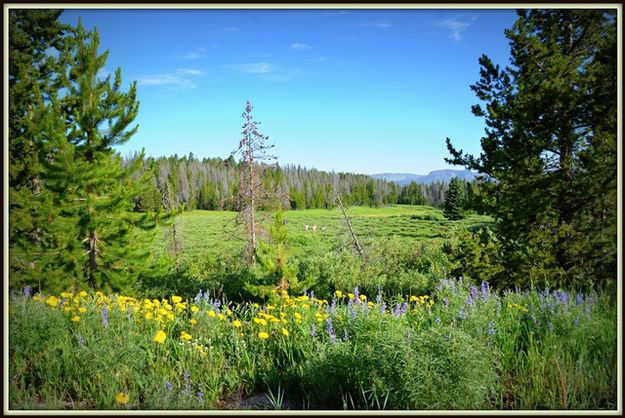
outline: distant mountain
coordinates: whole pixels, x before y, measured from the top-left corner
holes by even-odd
[[[421,175],[409,173],[380,173],[371,175],[371,177],[388,181],[391,181],[403,186],[412,182],[423,184],[428,184],[439,181],[448,182],[454,177],[459,177],[460,179],[470,181],[476,178],[478,174],[472,171],[464,170],[442,169],[444,170],[436,170],[431,172],[426,175]]]

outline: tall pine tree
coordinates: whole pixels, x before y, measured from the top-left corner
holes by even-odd
[[[561,285],[565,284],[586,285],[616,278],[616,17],[614,10],[559,10],[520,11],[518,21],[506,34],[511,44],[511,67],[501,68],[485,56],[480,57],[481,79],[471,88],[485,105],[475,105],[472,110],[476,116],[485,118],[487,129],[481,143],[483,152],[478,158],[455,149],[448,138],[447,144],[452,157],[446,161],[487,174],[498,181],[489,191],[495,203],[492,207],[505,254],[506,267],[499,279],[503,282],[526,280],[531,284]]]
[[[454,220],[461,220],[464,216],[464,206],[465,202],[464,193],[460,180],[456,177],[453,177],[450,182],[449,187],[445,195],[444,208],[444,214],[447,219]]]
[[[113,79],[99,77],[108,53],[98,54],[99,40],[97,31],[88,32],[79,22],[71,48],[64,51],[63,55],[69,65],[67,91],[63,94],[52,94],[49,103],[41,99],[37,108],[47,155],[43,177],[52,194],[53,206],[49,219],[56,243],[51,269],[73,279],[73,286],[88,285],[92,287],[113,290],[128,289],[150,262],[148,241],[151,236],[142,231],[154,228],[157,215],[132,213],[135,197],[140,194],[141,182],[132,181],[131,175],[144,163],[141,155],[124,168],[120,156],[114,151],[113,146],[126,143],[139,127],[129,127],[137,115],[136,83],[132,84],[127,92],[122,91],[121,69],[117,69]],[[58,285],[67,285],[63,280]]]

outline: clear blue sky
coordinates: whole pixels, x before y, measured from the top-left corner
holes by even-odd
[[[478,101],[468,86],[479,79],[478,57],[484,52],[499,64],[509,64],[509,44],[503,33],[517,18],[513,10],[96,10],[67,9],[60,20],[76,25],[79,17],[87,28],[98,27],[102,50],[110,50],[106,70],[112,73],[120,66],[125,84],[137,80],[140,105],[137,134],[118,150],[125,156],[143,147],[150,156],[194,153],[198,157],[227,157],[238,145],[242,122],[241,115],[247,99],[251,101],[262,131],[276,144],[275,152],[281,164],[293,163],[312,168],[370,174],[382,172],[405,172],[425,174],[434,169],[451,168],[442,160],[447,154],[444,140],[448,135],[459,148],[478,154],[484,123],[470,113],[470,107]]]

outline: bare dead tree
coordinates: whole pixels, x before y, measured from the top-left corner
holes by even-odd
[[[268,162],[276,163],[277,157],[269,154],[269,150],[274,148],[275,144],[268,144],[269,137],[259,132],[258,127],[260,123],[254,120],[251,113],[253,108],[248,99],[242,116],[244,120],[242,135],[238,149],[231,154],[239,156],[239,188],[237,197],[239,212],[237,219],[243,226],[246,239],[246,245],[245,254],[248,264],[255,264],[255,251],[258,245],[259,223],[257,217],[257,208],[263,204],[270,198],[270,194],[265,189],[260,172]]]
[[[340,208],[343,214],[343,218],[347,225],[349,231],[352,238],[352,242],[358,253],[361,258],[365,261],[365,255],[363,250],[353,229],[350,219],[344,206],[341,198],[340,193],[336,193],[336,197]]]

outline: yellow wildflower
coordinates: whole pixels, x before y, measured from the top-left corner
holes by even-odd
[[[188,341],[192,339],[192,336],[184,331],[182,331],[180,337],[180,339],[184,341]]]
[[[146,312],[144,316],[146,320],[147,319],[149,320],[153,318],[153,314],[150,312]]]
[[[192,319],[189,321],[191,325],[195,325],[197,324],[197,320],[193,319]]]
[[[66,306],[62,309],[66,312],[68,312],[72,310],[72,307],[70,306]]]
[[[85,291],[81,291],[77,294],[81,297],[84,298],[88,296],[88,293]]]
[[[234,320],[232,324],[233,324],[233,327],[238,328],[240,328],[242,325],[240,321],[238,320]]]
[[[294,316],[296,320],[301,320],[302,318],[301,313],[300,315],[297,311],[296,313],[295,311]]]
[[[262,326],[266,325],[266,320],[264,319],[258,318],[254,318],[254,322],[257,324],[261,325]]]
[[[191,309],[192,312],[195,313],[199,312],[199,308],[196,306],[192,306]]]
[[[53,296],[49,296],[46,300],[45,303],[52,307],[56,307],[59,303],[60,301],[57,297]]]
[[[128,403],[129,399],[129,395],[126,393],[121,392],[116,395],[116,402],[120,405],[124,405]]]
[[[359,297],[361,301],[365,301],[367,299],[366,295],[362,294],[361,293],[360,297]]]
[[[40,296],[38,295],[36,295],[32,297],[33,301],[38,301],[40,300]]]
[[[264,340],[268,338],[269,338],[269,334],[266,332],[259,332],[258,334],[258,338],[262,340]]]
[[[156,334],[153,340],[155,342],[159,344],[163,344],[166,338],[166,334],[164,331],[160,330],[156,333]]]
[[[230,316],[233,314],[232,310],[228,309],[227,309],[226,313],[229,317]]]
[[[411,296],[410,297],[410,302],[417,302],[418,298],[418,297],[413,295]]]
[[[336,290],[335,293],[336,297],[339,298],[343,297],[343,295],[341,291],[340,290]]]
[[[373,302],[369,301],[367,304],[369,308],[373,308],[374,305]]]
[[[167,315],[167,317],[169,321],[173,321],[175,317],[173,316],[175,315],[170,312],[168,312]]]
[[[282,328],[282,331],[281,331],[283,335],[288,337],[289,336],[289,332],[286,328]]]
[[[172,296],[171,299],[173,303],[177,304],[181,302],[182,300],[183,299],[179,296]]]
[[[81,313],[84,313],[88,310],[84,307],[81,307],[77,310]]]
[[[216,316],[215,312],[211,310],[212,311],[209,311],[208,315],[210,316],[208,317],[214,318]]]
[[[226,318],[225,317],[224,315],[220,313],[220,314],[217,315],[217,318],[221,321],[222,321]]]
[[[76,315],[72,317],[71,320],[75,322],[79,322],[81,318],[78,316]]]
[[[352,300],[356,297],[354,295],[353,293],[348,293],[348,298]]]
[[[282,290],[281,292],[282,296],[288,296],[288,292],[286,290]]]

